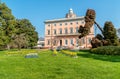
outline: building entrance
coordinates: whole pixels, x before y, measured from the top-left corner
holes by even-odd
[[[62,40],[60,40],[60,46],[62,46]]]

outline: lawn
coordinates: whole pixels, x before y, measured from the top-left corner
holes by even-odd
[[[107,56],[91,54],[87,51],[81,51],[77,52],[78,54],[78,58],[73,58],[60,53],[59,52],[57,56],[53,56],[52,54],[52,51],[44,50],[33,50],[38,53],[39,57],[37,58],[25,58],[25,53],[13,54],[9,54],[9,52],[16,52],[16,50],[11,50],[13,51],[0,51],[0,79],[119,79],[120,77],[120,56]],[[28,51],[28,50],[21,50],[24,51]]]

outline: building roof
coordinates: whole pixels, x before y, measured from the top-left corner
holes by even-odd
[[[45,40],[42,36],[41,38],[40,36],[39,41],[44,41]]]
[[[49,23],[60,22],[70,21],[79,20],[84,20],[84,16],[80,16],[82,17],[69,18],[65,18],[57,19],[50,20],[46,20],[45,23]]]
[[[70,8],[68,12],[69,13],[67,13],[65,18],[55,19],[51,20],[47,20],[43,23],[51,23],[60,22],[71,21],[80,20],[84,20],[84,16],[78,17],[77,17],[75,13],[74,13],[72,8]]]

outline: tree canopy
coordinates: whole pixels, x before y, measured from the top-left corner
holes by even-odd
[[[85,20],[85,25],[84,26],[80,26],[79,31],[78,31],[80,34],[79,38],[83,37],[89,34],[90,30],[90,28],[94,25],[92,24],[96,24],[98,28],[99,28],[102,33],[102,35],[100,34],[98,34],[92,39],[91,44],[93,48],[95,48],[101,46],[113,45],[114,46],[119,45],[119,43],[116,32],[116,28],[115,30],[113,23],[112,25],[112,22],[109,21],[105,22],[103,30],[95,20],[96,14],[94,10],[90,9],[88,9],[86,13]]]
[[[79,38],[81,38],[89,34],[90,30],[90,29],[93,25],[95,21],[96,14],[94,10],[90,9],[88,9],[86,13],[85,20],[85,25],[84,26],[80,26],[78,31],[80,34]]]
[[[1,3],[3,4],[0,4],[0,48],[8,48],[8,49],[12,47],[14,48],[15,47],[19,48],[20,47],[32,47],[36,45],[37,43],[38,38],[38,34],[35,30],[35,28],[28,19],[16,19],[12,14],[12,13],[11,9],[8,8],[5,3]],[[17,41],[18,38],[19,40],[19,42],[15,42]],[[18,46],[21,44],[23,45],[21,46]],[[25,44],[22,44],[23,41],[25,42],[23,43]],[[23,37],[25,39],[23,40]]]
[[[120,40],[120,28],[118,29],[117,30],[117,34]]]

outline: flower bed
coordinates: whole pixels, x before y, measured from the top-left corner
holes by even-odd
[[[62,53],[69,56],[73,57],[77,57],[77,54],[78,53],[69,51],[61,50]]]
[[[53,52],[54,57],[55,56],[59,53],[55,50]]]
[[[28,53],[30,54],[26,54],[25,57],[26,58],[38,58],[38,53]]]
[[[19,54],[25,55],[29,53],[36,53],[38,51],[34,50],[21,50],[19,51],[12,51],[6,52],[6,55],[18,55],[16,54],[20,55]]]

